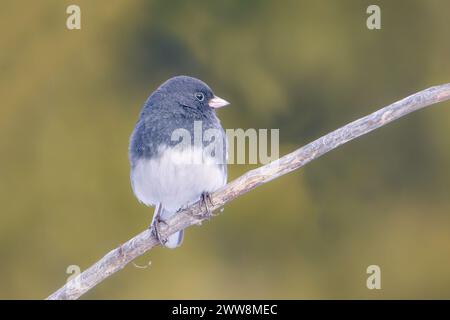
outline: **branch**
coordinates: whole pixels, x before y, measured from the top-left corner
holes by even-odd
[[[209,210],[214,211],[231,201],[261,185],[297,169],[345,143],[385,125],[410,113],[431,105],[450,99],[450,83],[429,88],[416,93],[346,125],[268,164],[251,171],[234,180],[216,192],[211,195],[212,203]],[[124,268],[127,264],[159,244],[157,240],[150,230],[145,230],[117,248],[111,251],[89,268],[69,281],[62,287],[46,299],[76,299],[116,272]],[[199,201],[169,219],[167,225],[161,224],[161,237],[166,237],[176,232],[196,224],[200,224],[206,218],[205,213],[206,209]]]

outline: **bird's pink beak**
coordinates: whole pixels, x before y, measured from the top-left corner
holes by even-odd
[[[216,109],[219,108],[226,106],[230,104],[229,102],[219,97],[215,96],[211,99],[210,99],[208,103],[209,107]]]

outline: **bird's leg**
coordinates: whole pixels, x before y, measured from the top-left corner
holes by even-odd
[[[152,232],[156,237],[160,245],[161,244],[163,247],[167,243],[168,239],[161,236],[161,224],[167,224],[163,219],[162,221],[161,217],[158,217],[154,219],[154,220],[151,227],[152,228]]]
[[[165,221],[161,219],[161,215],[162,207],[161,205],[158,205],[151,224],[149,228],[151,229],[152,233],[157,239],[162,246],[164,246],[167,241],[168,241],[167,238],[162,238],[160,230],[160,224],[162,223],[168,225]]]
[[[203,192],[201,196],[201,205],[204,205],[206,209],[206,213],[203,216],[207,218],[214,216],[214,214],[211,210],[209,206],[210,205],[212,206],[214,205],[212,201],[212,199],[210,193],[206,192]],[[208,203],[209,201],[209,204]]]

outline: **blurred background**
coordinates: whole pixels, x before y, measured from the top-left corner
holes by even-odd
[[[79,265],[83,270],[149,225],[153,210],[138,203],[129,184],[128,140],[146,97],[162,82],[174,75],[185,74],[200,78],[233,104],[219,113],[225,128],[280,128],[280,152],[281,156],[336,128],[417,91],[435,85],[450,82],[450,2],[443,0],[419,1],[136,1],[0,1],[0,299],[43,299],[66,282],[68,265]],[[137,265],[152,264],[144,270],[130,265],[86,294],[83,299],[248,298],[364,298],[450,298],[450,102],[415,113],[338,149],[296,172],[265,185],[227,205],[223,214],[202,226],[188,229],[183,246],[175,250],[157,248],[136,260]],[[81,6],[81,30],[66,29],[66,7],[72,3]],[[381,266],[381,290],[366,289],[366,268],[373,264]],[[368,30],[366,9],[371,3],[380,5],[382,30]],[[232,180],[255,166],[230,165],[229,176]]]

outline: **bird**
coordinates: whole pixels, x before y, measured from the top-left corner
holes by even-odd
[[[146,100],[131,136],[129,145],[130,177],[132,189],[138,200],[146,206],[154,206],[155,208],[150,228],[162,245],[168,248],[177,248],[183,243],[184,230],[179,231],[163,239],[159,233],[160,225],[180,210],[201,199],[209,211],[206,200],[211,200],[209,195],[224,186],[227,181],[228,144],[225,132],[216,113],[216,109],[229,105],[228,101],[215,95],[210,87],[199,79],[188,76],[175,76],[162,83]]]

